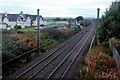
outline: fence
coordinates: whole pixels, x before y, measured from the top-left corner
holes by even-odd
[[[92,49],[93,43],[94,45],[95,35],[92,39],[89,49],[89,50]]]
[[[2,69],[3,73],[2,71],[2,76],[3,78],[14,72],[24,64],[27,62],[31,61],[32,59],[38,55],[40,54],[36,52],[38,51],[37,48],[35,48],[33,49],[18,56],[7,61],[2,63],[1,65],[0,63],[0,68],[2,65]],[[34,52],[34,53],[33,54],[33,52]]]
[[[113,56],[113,57],[116,61],[118,67],[120,67],[120,56],[118,52],[114,46],[112,44],[111,40],[109,38],[109,48],[111,49]]]

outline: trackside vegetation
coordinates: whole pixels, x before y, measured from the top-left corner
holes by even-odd
[[[37,47],[37,31],[33,29],[34,30],[30,29],[19,29],[17,30],[12,30],[8,31],[6,30],[2,30],[2,48],[3,62],[4,62],[19,55],[32,49]],[[41,51],[42,53],[48,50],[48,49],[52,48],[56,45],[64,41],[64,40],[69,38],[70,36],[75,34],[76,33],[78,32],[73,29],[72,29],[68,28],[70,29],[61,30],[50,28],[48,28],[46,29],[41,30]]]
[[[120,69],[117,65],[115,59],[113,57],[111,50],[109,49],[108,42],[110,38],[112,42],[112,43],[118,51],[120,54],[120,1],[116,0],[117,1],[113,2],[112,3],[109,8],[110,9],[106,9],[105,15],[102,16],[99,21],[99,27],[98,31],[99,35],[99,43],[98,45],[93,47],[86,56],[84,56],[85,58],[83,59],[81,64],[84,66],[78,70],[77,70],[75,74],[78,79],[83,80],[94,80],[98,79],[103,80],[112,80],[116,79],[114,80],[120,79]]]
[[[77,69],[76,75],[78,79],[83,80],[90,80],[101,79],[103,80],[106,79],[104,80],[108,79],[112,80],[115,79],[119,79],[120,77],[120,75],[119,68],[117,67],[115,59],[114,60],[110,51],[107,47],[108,47],[106,43],[101,43],[103,44],[99,44],[98,47],[93,47],[93,50],[92,48],[88,54],[87,54],[85,59],[84,59],[82,63],[84,63],[83,66],[79,71]]]
[[[106,9],[105,16],[104,14],[100,20],[99,36],[100,43],[101,42],[108,41],[108,39],[114,37],[118,39],[120,39],[120,31],[119,33],[120,29],[120,1],[115,1],[114,3],[113,1],[109,9]]]
[[[2,30],[2,61],[3,63],[20,55],[37,47],[37,30],[27,29],[17,29],[13,30]],[[41,34],[40,40],[41,39],[40,45],[40,49],[41,53],[43,53],[52,48],[63,42],[67,39],[71,37],[77,33],[79,32],[72,28],[59,29],[49,28],[45,28],[47,29],[42,29],[40,30]],[[25,63],[26,64],[40,55],[39,54],[37,51],[33,51],[35,52],[32,52],[28,54],[27,54],[22,57],[11,62],[7,64],[3,65],[3,77],[8,75],[22,67]]]

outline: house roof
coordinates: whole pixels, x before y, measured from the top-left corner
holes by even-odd
[[[1,13],[0,14],[2,18],[2,22],[5,17],[5,14]]]
[[[31,19],[36,20],[37,16],[38,15],[33,15],[32,14]]]
[[[20,14],[7,14],[7,18],[11,21],[16,21],[19,15]],[[2,14],[2,22],[5,17],[5,14],[4,13],[0,13],[1,16]]]
[[[31,15],[31,19],[36,20],[37,16],[38,15]],[[40,14],[40,19],[41,17],[43,21],[44,19]]]
[[[19,16],[20,18],[20,15],[18,14],[7,14],[7,18],[11,21],[16,21]],[[25,14],[23,14],[23,15],[26,20],[28,16],[29,17],[33,20],[36,20],[37,16],[38,15]],[[5,13],[0,13],[1,16],[2,14],[2,22],[5,17]],[[42,19],[43,20],[45,19],[40,15],[40,16]]]
[[[10,21],[16,21],[19,16],[19,14],[8,14],[7,16]]]

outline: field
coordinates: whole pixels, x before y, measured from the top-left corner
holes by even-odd
[[[47,23],[48,27],[50,25],[57,25],[55,24],[59,25],[63,25],[69,22],[67,21],[48,21]]]

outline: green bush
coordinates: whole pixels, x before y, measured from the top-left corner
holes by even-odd
[[[3,51],[2,54],[2,62],[5,62],[15,57],[16,57],[16,55],[12,53],[9,51],[10,52],[6,51]]]
[[[21,31],[17,31],[18,34],[23,34],[25,32]]]
[[[80,26],[83,26],[84,28],[84,25],[85,27],[84,22],[80,22]]]
[[[23,27],[19,26],[16,25],[14,28],[15,29],[21,29]]]
[[[118,69],[116,63],[115,59],[114,59],[109,55],[111,54],[109,50],[105,47],[102,45],[104,44],[97,46],[99,47],[94,47],[91,51],[91,52],[87,54],[86,58],[85,62],[86,60],[86,65],[84,65],[84,66],[80,71],[80,78],[81,80],[85,80],[86,78],[91,79],[93,78],[93,80],[96,79],[111,79],[116,78],[114,79],[120,78],[119,67]]]
[[[106,9],[105,15],[102,16],[100,20],[100,25],[99,30],[98,34],[99,32],[99,38],[100,42],[102,42],[106,41],[106,43],[109,39],[110,38],[114,37],[118,39],[120,39],[120,31],[119,33],[120,29],[120,13],[119,15],[120,11],[119,9],[120,7],[120,1],[115,1],[114,3],[113,1],[109,9],[107,11]]]
[[[45,36],[49,37],[50,38],[58,40],[63,37],[61,32],[59,30],[52,28],[47,28],[49,29],[45,29],[44,32]]]
[[[78,27],[74,27],[75,32],[76,31],[80,31],[81,29],[79,25]]]

